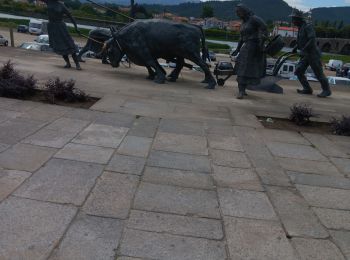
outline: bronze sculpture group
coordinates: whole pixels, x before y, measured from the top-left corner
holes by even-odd
[[[118,67],[121,60],[125,54],[135,64],[147,67],[149,74],[148,78],[153,79],[158,83],[164,83],[167,74],[158,62],[158,58],[176,61],[176,67],[168,77],[170,81],[176,81],[185,63],[183,60],[187,59],[198,65],[203,71],[205,75],[203,82],[208,84],[206,88],[215,89],[216,82],[205,61],[208,51],[206,47],[205,38],[202,28],[194,25],[177,23],[163,20],[152,19],[135,21],[118,30],[99,30],[91,31],[87,43],[78,56],[76,46],[68,31],[63,19],[65,15],[71,20],[77,32],[79,33],[75,20],[63,3],[57,0],[45,0],[47,4],[49,20],[48,29],[50,45],[57,54],[62,55],[66,63],[65,68],[71,67],[68,55],[72,56],[77,69],[81,69],[79,62],[83,53],[89,50],[102,54],[103,63],[107,63],[107,56],[113,67]],[[237,99],[242,99],[247,95],[246,90],[247,86],[260,84],[261,79],[266,76],[266,61],[265,44],[268,37],[268,31],[265,22],[248,8],[242,4],[237,4],[236,9],[236,14],[242,21],[240,32],[240,39],[237,49],[230,55],[237,56],[234,70],[237,75],[238,89]],[[322,87],[322,91],[317,97],[327,97],[332,94],[326,77],[323,72],[321,60],[321,53],[316,44],[316,35],[312,25],[307,23],[302,12],[294,9],[291,16],[293,24],[299,28],[296,46],[292,52],[300,51],[300,59],[295,73],[304,89],[296,91],[300,94],[312,94],[312,90],[305,76],[306,69],[311,66]]]

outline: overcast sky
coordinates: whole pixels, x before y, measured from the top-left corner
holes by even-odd
[[[320,7],[342,6],[350,6],[350,0],[285,0],[290,6],[300,8],[306,10],[311,8]]]

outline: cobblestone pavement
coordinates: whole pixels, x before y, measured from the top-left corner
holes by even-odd
[[[273,97],[269,94],[250,94],[250,98],[240,102],[233,99],[228,87],[212,93],[181,80],[177,85],[155,86],[143,79],[137,80],[130,77],[129,91],[125,86],[127,77],[121,78],[113,94],[106,81],[97,81],[97,73],[89,80],[79,75],[78,82],[90,93],[101,93],[102,99],[89,110],[69,108],[27,101],[0,98],[0,259],[53,260],[89,259],[148,260],[156,259],[173,260],[215,260],[232,259],[279,260],[283,259],[318,260],[350,259],[350,138],[315,134],[264,129],[255,116],[257,111],[284,113],[291,102],[290,96]],[[345,110],[349,95],[338,93],[331,99],[318,100],[314,97],[306,97],[317,103],[323,118]],[[89,91],[98,82],[99,92]],[[280,97],[280,103],[272,103]]]

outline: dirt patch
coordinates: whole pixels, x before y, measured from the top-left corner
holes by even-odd
[[[320,134],[333,134],[333,132],[330,123],[322,122],[317,122],[311,121],[310,124],[303,126],[297,125],[289,120],[290,119],[282,118],[268,117],[258,116],[257,118],[262,124],[265,128],[272,129],[285,130],[287,131],[304,132]]]
[[[99,98],[93,97],[89,97],[87,101],[83,102],[67,102],[59,100],[56,100],[54,104],[56,105],[70,107],[75,108],[79,108],[88,109],[93,106],[96,102],[100,100]],[[44,91],[40,90],[36,90],[34,95],[26,99],[27,100],[36,102],[40,102],[48,104],[53,104],[49,102],[48,102],[45,97],[44,95]]]

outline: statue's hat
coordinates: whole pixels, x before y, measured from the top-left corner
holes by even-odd
[[[293,18],[297,18],[304,19],[305,17],[303,12],[302,11],[295,8],[292,10],[291,16],[290,14],[289,16]]]

